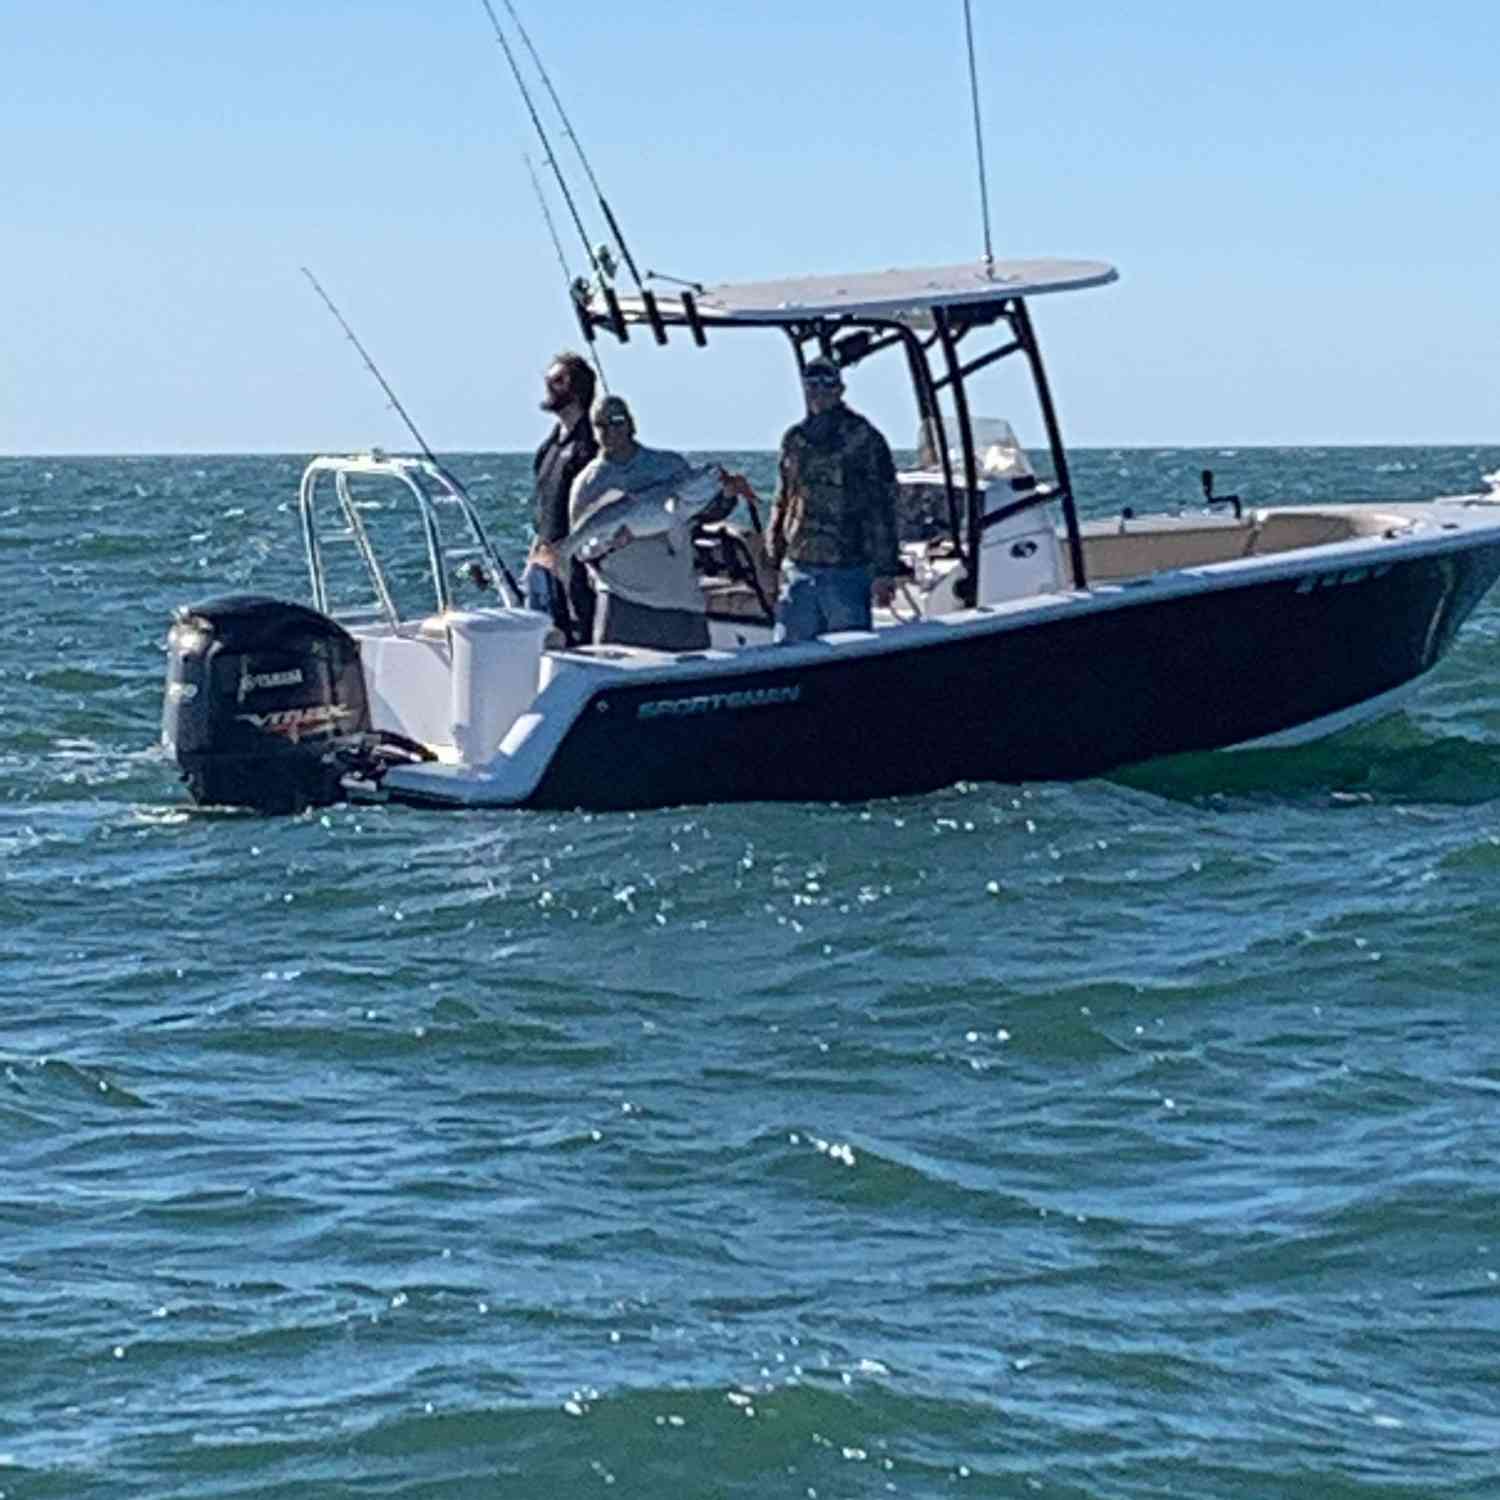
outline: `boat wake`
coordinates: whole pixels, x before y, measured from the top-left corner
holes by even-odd
[[[1500,796],[1500,744],[1454,735],[1426,733],[1410,719],[1400,717],[1311,744],[1289,748],[1203,753],[1160,759],[1113,774],[1110,781],[1179,802],[1229,798],[1317,801],[1418,802],[1462,806],[1482,804]]]

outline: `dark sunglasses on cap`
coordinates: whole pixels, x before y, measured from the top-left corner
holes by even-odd
[[[804,371],[802,378],[805,384],[833,387],[842,384],[841,376],[837,371],[823,367],[813,367]]]

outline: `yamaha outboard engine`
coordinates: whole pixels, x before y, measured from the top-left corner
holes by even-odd
[[[245,806],[272,814],[341,801],[342,751],[358,745],[371,724],[357,641],[337,623],[308,607],[260,596],[238,594],[179,609],[168,637],[168,666],[162,730],[163,745],[172,753],[193,798],[199,804]]]

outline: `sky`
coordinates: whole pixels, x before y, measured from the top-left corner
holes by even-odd
[[[317,272],[435,450],[528,450],[541,439],[540,372],[555,351],[578,342],[558,263],[521,156],[539,151],[480,0],[75,0],[0,0],[0,453],[306,452],[409,446],[404,428],[298,270]],[[972,0],[996,254],[1100,258],[1120,267],[1117,285],[1033,303],[1066,437],[1077,446],[1500,443],[1500,5],[1464,0],[1223,6],[1082,0],[1047,7]],[[515,0],[641,266],[708,282],[975,261],[983,249],[961,0],[757,0],[750,4]],[[611,386],[634,400],[644,441],[693,450],[772,448],[801,405],[786,341],[774,332],[733,331],[700,352],[684,341],[603,350]],[[874,362],[851,376],[849,399],[905,447],[916,426],[899,368]],[[983,376],[973,404],[1036,441],[1037,416],[1011,371]],[[592,198],[540,89],[537,102],[584,210]],[[575,273],[584,256],[554,189],[550,203]]]

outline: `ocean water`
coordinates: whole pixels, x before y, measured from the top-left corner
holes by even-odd
[[[6,1500],[476,1500],[480,1497],[1188,1497],[1192,1500],[1485,1500],[1500,1494],[1500,602],[1486,602],[1404,716],[1307,750],[1199,757],[1076,785],[965,785],[929,796],[861,805],[700,807],[608,816],[335,808],[288,820],[191,811],[156,750],[166,620],[176,604],[236,588],[304,596],[293,504],[302,458],[0,459],[0,1495]],[[1201,466],[1254,503],[1472,491],[1500,449],[1085,451],[1075,474],[1088,510],[1195,501]],[[475,454],[456,459],[514,556],[524,533],[526,460]],[[734,455],[766,487],[770,456]]]

